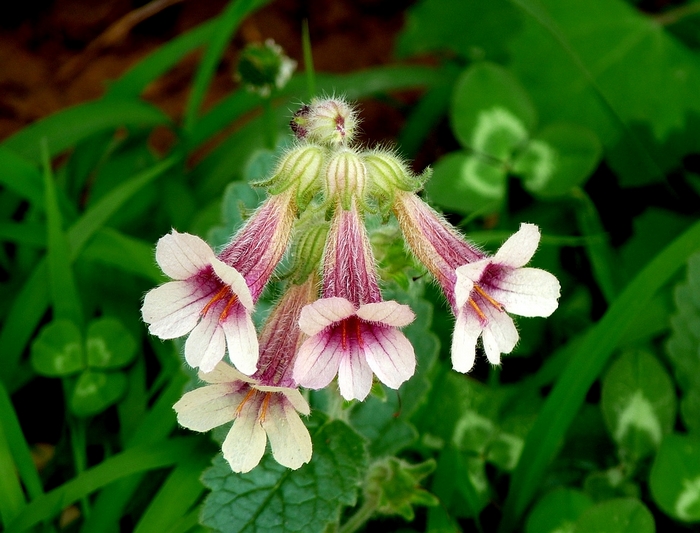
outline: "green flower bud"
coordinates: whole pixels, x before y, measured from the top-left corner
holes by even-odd
[[[362,202],[366,190],[367,180],[367,171],[361,157],[351,149],[341,149],[332,154],[325,170],[325,180],[328,199],[338,199],[345,210],[349,210],[354,197]]]
[[[362,154],[369,178],[369,182],[372,193],[382,201],[390,204],[397,190],[413,192],[419,190],[430,175],[429,169],[422,176],[417,176],[411,171],[403,160],[391,151],[380,149],[376,149]]]
[[[296,187],[296,200],[300,209],[304,209],[315,194],[321,190],[322,186],[321,175],[323,166],[326,158],[324,149],[320,146],[309,144],[294,147],[285,153],[278,164],[272,178],[256,184],[267,188],[270,194],[278,194],[292,187]]]
[[[269,38],[264,44],[252,44],[247,46],[241,54],[237,68],[237,78],[251,90],[265,97],[269,96],[273,89],[282,89],[291,76],[296,66],[296,62],[285,55],[282,48]]]
[[[327,98],[325,99],[313,99],[310,105],[306,105],[296,112],[290,124],[293,131],[298,139],[305,139],[325,145],[337,146],[351,144],[357,129],[358,121],[356,110],[342,98]]]

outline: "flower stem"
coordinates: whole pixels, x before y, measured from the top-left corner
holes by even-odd
[[[70,434],[70,439],[76,473],[77,476],[84,472],[87,466],[86,449],[86,425],[84,420],[68,415],[68,422]],[[90,516],[90,506],[87,496],[81,498],[82,513],[84,517]]]
[[[347,522],[340,527],[339,533],[353,533],[363,527],[366,522],[374,515],[378,505],[376,498],[364,500],[364,502],[357,512],[350,517]]]

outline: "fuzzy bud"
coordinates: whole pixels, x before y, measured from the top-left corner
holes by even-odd
[[[328,98],[326,99],[313,99],[310,105],[306,105],[296,112],[290,123],[291,127],[297,138],[332,146],[351,144],[357,129],[358,121],[356,110],[341,98]]]
[[[350,149],[343,149],[334,153],[331,157],[325,171],[325,178],[327,194],[329,199],[338,199],[345,210],[350,209],[353,198],[362,200],[366,189],[367,181],[367,170],[361,158],[357,153]]]
[[[391,199],[397,190],[410,191],[415,191],[421,188],[424,181],[424,176],[415,176],[400,157],[391,152],[386,150],[377,149],[365,154],[363,158],[370,180],[371,187],[377,195],[386,199]]]
[[[268,188],[270,194],[278,194],[292,187],[296,187],[296,198],[298,206],[303,209],[314,195],[321,189],[321,171],[325,161],[325,152],[323,148],[316,145],[309,144],[294,147],[283,155],[272,177],[265,181],[257,184]]]
[[[269,38],[264,44],[252,44],[247,46],[242,53],[238,64],[236,77],[251,90],[265,97],[269,96],[273,89],[282,89],[291,76],[296,66],[296,62],[285,55],[282,48]]]

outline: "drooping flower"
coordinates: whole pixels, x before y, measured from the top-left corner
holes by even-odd
[[[254,214],[223,251],[218,255],[199,237],[174,231],[159,240],[156,250],[156,260],[166,275],[174,279],[146,293],[142,309],[143,320],[149,325],[149,332],[163,339],[170,339],[190,334],[185,344],[185,358],[189,365],[205,372],[211,371],[224,356],[227,345],[230,359],[242,373],[249,375],[255,372],[258,358],[258,341],[250,313],[286,249],[295,216],[292,198],[293,192],[272,196]]]
[[[560,289],[559,281],[551,274],[540,269],[523,268],[531,259],[539,243],[539,229],[534,224],[522,224],[520,230],[507,240],[492,258],[467,241],[444,219],[413,193],[400,192],[395,195],[394,211],[407,243],[415,255],[429,270],[440,285],[456,317],[451,350],[453,369],[467,373],[474,365],[476,341],[480,336],[488,359],[493,364],[500,364],[500,353],[510,353],[520,337],[509,313],[530,317],[548,316],[557,308]]]
[[[301,346],[294,369],[293,378],[302,386],[317,389],[327,386],[337,373],[340,393],[346,399],[364,399],[371,389],[373,373],[386,385],[396,389],[415,372],[415,355],[412,345],[398,329],[409,324],[415,317],[409,307],[393,301],[383,301],[377,279],[369,241],[354,200],[350,199],[350,210],[345,210],[338,201],[326,244],[324,263],[322,298],[302,310],[299,326],[304,333],[310,336]]]
[[[180,425],[202,433],[234,420],[233,425],[222,445],[222,453],[234,472],[249,472],[259,463],[265,451],[266,441],[270,441],[273,456],[278,463],[295,470],[309,461],[312,454],[312,443],[307,429],[297,413],[309,415],[309,406],[296,388],[267,386],[260,384],[257,380],[247,377],[225,363],[219,362],[211,373],[199,373],[199,377],[210,384],[186,393],[174,406]]]
[[[293,362],[303,335],[297,326],[301,309],[315,297],[316,279],[313,275],[304,284],[290,286],[270,313],[261,332],[259,369],[252,377],[247,377],[224,363],[219,363],[212,372],[199,374],[209,385],[188,392],[174,406],[180,424],[195,431],[206,431],[233,420],[233,424],[222,446],[223,454],[234,472],[248,472],[258,464],[264,453],[266,440],[270,441],[273,457],[284,466],[295,469],[311,460],[312,446],[310,436],[298,413],[309,415],[309,407],[297,389],[291,375]]]

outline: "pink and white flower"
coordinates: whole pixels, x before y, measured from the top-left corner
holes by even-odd
[[[155,288],[146,295],[142,308],[143,319],[149,326],[149,332],[163,339],[171,339],[190,334],[185,344],[185,358],[188,364],[205,372],[211,371],[224,356],[227,346],[231,361],[243,373],[249,375],[255,373],[258,356],[258,342],[251,315],[254,305],[286,250],[296,215],[292,192],[286,192],[270,198],[260,207],[218,256],[203,240],[196,236],[175,231],[161,238],[156,246],[156,259],[165,274],[174,280]]]
[[[303,308],[299,321],[299,328],[310,337],[300,347],[293,373],[294,380],[302,386],[316,389],[326,387],[337,373],[341,395],[347,400],[356,399],[363,400],[370,391],[374,374],[389,387],[396,389],[415,372],[415,355],[412,345],[398,329],[409,324],[415,317],[409,307],[393,301],[383,301],[377,281],[370,244],[354,202],[351,200],[351,208],[345,211],[338,202],[329,234],[324,255],[323,298]]]
[[[247,377],[221,361],[211,372],[198,374],[201,378],[209,384],[186,393],[174,406],[180,425],[195,431],[204,432],[234,420],[233,424],[222,445],[222,453],[234,472],[244,473],[249,471],[259,464],[269,439],[273,457],[282,465],[295,470],[311,460],[312,444],[308,430],[298,414],[309,415],[309,405],[296,388],[268,386],[260,384],[257,380]]]
[[[480,335],[487,359],[493,364],[500,364],[500,353],[509,353],[515,346],[519,338],[517,330],[509,313],[527,317],[548,317],[557,309],[561,286],[555,276],[541,269],[524,267],[533,256],[539,243],[540,233],[535,224],[521,224],[520,229],[505,242],[494,256],[463,265],[456,269],[455,300],[457,308],[456,321],[452,344],[452,360],[455,371],[468,372],[474,364],[476,342]]]
[[[463,238],[448,222],[413,193],[400,192],[395,195],[394,211],[407,243],[415,255],[428,269],[439,283],[455,314],[456,320],[452,341],[452,361],[454,370],[467,373],[474,365],[476,341],[480,336],[488,359],[493,364],[500,364],[500,353],[510,353],[520,339],[517,330],[509,313],[530,317],[537,316],[548,316],[557,308],[560,291],[560,284],[553,275],[540,269],[524,268],[536,251],[540,237],[539,229],[534,224],[522,224],[520,230],[507,240],[495,256],[491,257]]]

